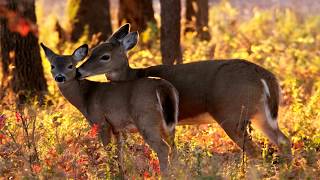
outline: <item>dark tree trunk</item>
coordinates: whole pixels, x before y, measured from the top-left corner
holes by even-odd
[[[16,32],[10,32],[8,25],[8,19],[1,19],[1,32],[0,34],[1,42],[2,70],[4,81],[12,75],[12,78],[9,83],[9,87],[16,96],[17,103],[25,103],[28,97],[32,98],[38,96],[42,101],[42,97],[47,90],[47,86],[43,71],[42,63],[40,55],[40,51],[37,36],[32,32],[30,32],[24,36]],[[12,0],[8,0],[7,8],[16,12],[29,21],[36,24],[35,7],[35,2],[31,0],[27,1]],[[12,74],[9,75],[9,71],[7,67],[11,63],[13,66]]]
[[[105,40],[111,35],[112,31],[110,16],[110,5],[109,0],[69,0],[68,7],[69,12],[69,16],[71,23],[71,41],[74,42],[78,41],[85,31],[85,28],[88,28],[88,34],[90,40],[92,35],[96,34],[101,33],[100,40]]]
[[[195,10],[193,6],[194,6],[195,0],[186,0],[186,14],[185,12],[186,19],[186,23],[184,31],[185,33],[190,32],[194,32],[195,30],[194,19],[196,15],[196,14]]]
[[[0,21],[0,39],[1,57],[1,68],[2,76],[1,85],[2,85],[6,82],[4,82],[9,75],[9,70],[10,60],[9,55],[10,49],[13,49],[14,47],[14,43],[8,37],[13,36],[13,33],[9,31],[9,30],[7,27],[7,21],[5,18],[1,18]]]
[[[154,15],[154,11],[152,5],[152,0],[119,0],[118,22],[119,27],[120,26],[125,22],[130,23],[132,31],[137,31],[141,32],[147,29],[148,22],[156,23],[156,21]]]
[[[210,40],[211,38],[210,34],[208,30],[208,18],[209,14],[208,13],[209,9],[208,4],[208,0],[186,0],[186,22],[187,20],[185,32],[195,31],[196,29],[197,33],[197,36],[202,40]]]
[[[9,66],[12,61],[9,56],[10,49],[13,49],[14,44],[13,43],[10,39],[9,37],[12,37],[11,32],[8,30],[7,25],[5,18],[1,18],[0,21],[0,44],[1,58],[0,56],[1,64],[1,70],[2,76],[0,84],[0,100],[2,100],[6,95],[8,89],[9,77],[10,73],[9,72]]]
[[[198,10],[196,19],[196,24],[198,36],[201,40],[210,40],[211,38],[211,37],[208,30],[208,18],[209,14],[208,0],[197,0],[198,8]]]
[[[162,64],[174,64],[175,61],[177,64],[182,63],[182,57],[180,45],[180,30],[181,8],[181,4],[180,0],[160,0],[161,6],[161,43]]]
[[[59,38],[57,45],[55,46],[59,48],[58,49],[59,54],[62,54],[64,50],[64,49],[60,47],[64,47],[65,42],[69,40],[70,40],[70,36],[68,35],[71,35],[67,33],[62,27],[59,22],[60,21],[56,21],[55,26],[55,30],[58,34],[58,40]]]

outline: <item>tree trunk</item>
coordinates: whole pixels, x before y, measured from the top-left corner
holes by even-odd
[[[187,21],[185,30],[183,31],[188,32],[197,30],[197,36],[202,40],[210,40],[211,38],[210,34],[208,30],[208,18],[209,14],[208,13],[209,9],[208,4],[208,0],[186,0],[186,21]]]
[[[10,60],[9,55],[10,49],[14,49],[14,45],[12,41],[8,37],[13,36],[12,34],[7,27],[7,22],[5,18],[1,18],[0,21],[0,39],[1,57],[1,66],[2,78],[1,83],[2,87],[6,82],[6,79],[9,75],[9,70]]]
[[[146,29],[149,22],[156,23],[155,17],[154,16],[154,12],[152,4],[152,0],[119,0],[118,22],[119,27],[120,26],[125,22],[130,23],[131,25],[131,30],[133,31],[137,31],[142,32]]]
[[[1,41],[2,68],[2,72],[5,76],[2,77],[5,79],[10,77],[9,72],[8,65],[11,64],[13,65],[12,76],[9,83],[9,87],[16,96],[16,99],[18,104],[26,102],[27,98],[39,96],[41,101],[43,96],[47,89],[47,85],[44,76],[38,41],[37,35],[33,33],[35,32],[30,32],[26,34],[22,34],[15,32],[11,32],[8,26],[8,19],[1,19],[1,31],[0,35]],[[7,8],[15,12],[34,24],[36,24],[35,7],[35,1],[33,0],[26,1],[12,0],[7,0]]]
[[[162,62],[164,64],[174,64],[175,61],[177,64],[182,63],[182,57],[180,45],[180,30],[181,8],[181,4],[180,0],[160,0],[161,6],[161,43],[160,41],[161,46]]]
[[[198,11],[196,15],[197,15],[196,19],[196,24],[198,36],[201,40],[210,40],[211,38],[211,37],[208,30],[208,17],[209,15],[208,0],[197,0],[198,7]]]
[[[185,26],[184,33],[190,32],[194,32],[195,30],[194,19],[196,15],[196,14],[195,10],[193,6],[194,6],[195,0],[186,0],[186,11],[185,15],[186,17],[186,22]]]
[[[74,42],[78,41],[79,39],[84,33],[87,29],[89,41],[92,37],[92,35],[96,34],[101,33],[99,39],[101,40],[105,40],[111,35],[112,31],[110,15],[110,5],[109,0],[68,0],[68,12],[71,23],[71,41]]]
[[[5,38],[5,36],[8,36],[10,32],[9,32],[7,28],[3,28],[6,27],[6,22],[4,18],[1,18],[0,21],[0,41],[1,55],[0,59],[1,63],[1,73],[2,73],[0,85],[0,100],[2,100],[6,95],[8,87],[9,79],[9,66],[10,64],[9,51],[6,51],[6,49],[13,49],[9,47],[13,45],[12,44],[8,38]]]

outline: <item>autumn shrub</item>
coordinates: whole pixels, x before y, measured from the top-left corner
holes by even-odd
[[[176,136],[178,158],[171,162],[172,174],[176,179],[192,179],[196,178],[213,179],[240,179],[247,178],[258,179],[265,178],[288,179],[317,179],[320,174],[320,58],[319,50],[320,38],[320,16],[312,15],[302,16],[291,9],[265,9],[253,8],[252,15],[245,15],[235,8],[227,0],[220,3],[210,8],[210,15],[209,28],[212,39],[208,41],[199,41],[192,32],[182,37],[182,46],[184,62],[190,62],[211,59],[224,59],[237,58],[246,59],[262,66],[274,73],[279,79],[282,90],[282,98],[279,116],[279,125],[291,139],[292,143],[293,157],[292,164],[288,165],[279,158],[277,149],[260,133],[254,129],[251,133],[252,138],[262,149],[262,160],[248,160],[217,124],[186,126],[178,126]],[[44,61],[44,67],[49,85],[48,103],[43,108],[33,104],[20,110],[3,102],[0,107],[0,176],[17,178],[22,177],[30,178],[35,177],[47,179],[54,177],[65,179],[113,179],[119,177],[119,173],[114,144],[106,152],[96,136],[97,128],[90,128],[84,117],[62,97],[56,85],[50,76],[48,63]],[[128,134],[125,141],[125,168],[130,179],[155,179],[159,177],[159,163],[155,155],[138,134]],[[82,37],[76,45],[65,41],[61,46],[55,28],[56,20],[53,15],[47,16],[45,20],[41,18],[43,14],[41,8],[37,8],[39,27],[40,40],[59,52],[64,53],[69,53],[81,43],[97,43],[94,39],[90,40]],[[150,44],[145,44],[137,47],[129,53],[129,62],[132,67],[145,67],[161,63],[161,58],[159,40],[155,40]],[[144,42],[159,36],[153,26],[141,36]],[[95,78],[104,81],[104,76]]]

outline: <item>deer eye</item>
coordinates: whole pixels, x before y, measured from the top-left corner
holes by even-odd
[[[100,59],[104,61],[108,61],[110,58],[110,56],[108,55],[103,55]]]
[[[69,65],[68,68],[68,69],[72,69],[73,67],[73,65]]]
[[[54,69],[56,67],[52,65],[51,64],[51,69]]]

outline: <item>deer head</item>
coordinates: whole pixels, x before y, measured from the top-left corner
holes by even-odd
[[[87,56],[88,52],[88,45],[86,44],[83,45],[78,48],[74,51],[72,55],[58,55],[51,50],[42,43],[40,44],[44,51],[46,56],[50,63],[51,67],[51,72],[53,77],[57,83],[62,83],[67,82],[76,78],[77,72],[76,67],[77,63],[81,61]]]
[[[106,41],[100,44],[93,49],[91,55],[86,62],[79,67],[80,79],[90,76],[100,74],[105,74],[110,79],[116,79],[120,72],[125,71],[129,68],[128,60],[127,56],[127,52],[131,49],[137,44],[139,35],[138,36],[138,32],[129,32],[130,26],[129,24],[126,24],[121,27]]]

